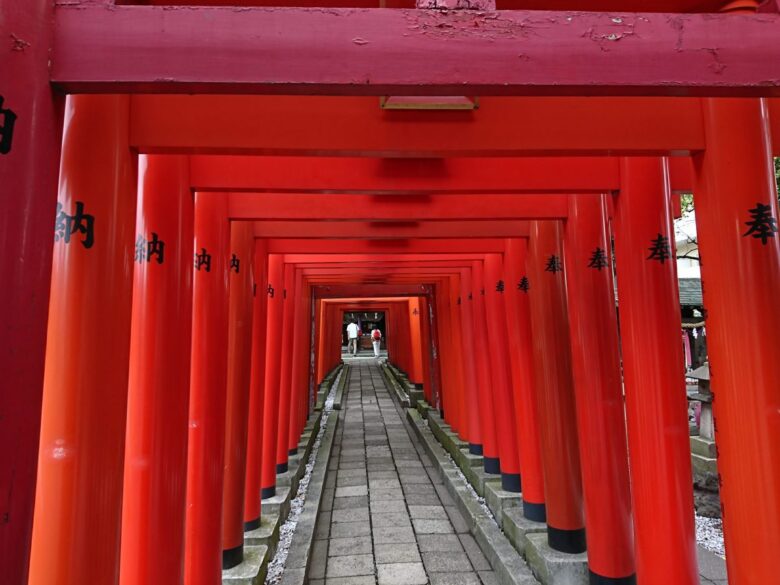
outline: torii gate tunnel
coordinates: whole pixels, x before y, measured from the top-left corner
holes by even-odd
[[[679,193],[694,193],[704,289],[728,575],[731,585],[779,584],[780,508],[780,242],[773,156],[780,154],[780,17],[778,0],[659,0],[619,2],[607,0],[321,0],[1,0],[0,5],[0,275],[0,580],[7,585],[217,585],[225,568],[242,561],[244,530],[260,525],[261,498],[272,496],[308,419],[316,386],[340,363],[343,312],[385,312],[388,358],[415,383],[507,491],[521,493],[526,518],[546,523],[549,547],[569,555],[586,550],[591,584],[685,585],[698,583],[690,453],[673,227]]]

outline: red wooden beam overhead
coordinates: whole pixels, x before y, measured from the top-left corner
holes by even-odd
[[[437,239],[425,240],[419,239],[397,240],[331,240],[295,239],[273,239],[268,241],[268,253],[291,254],[349,254],[364,253],[388,255],[398,254],[421,253],[441,254],[452,253],[503,253],[505,249],[505,239],[476,239],[472,240],[454,239]]]
[[[685,154],[705,149],[701,102],[698,98],[534,98],[482,97],[478,111],[456,112],[382,111],[376,98],[319,96],[195,96],[135,95],[131,101],[131,144],[143,152],[177,152],[198,153],[407,157],[593,155],[646,155]],[[780,99],[770,99],[769,104],[776,153],[780,155]]]
[[[76,1],[56,6],[52,77],[56,86],[68,92],[239,93],[390,95],[633,95],[705,95],[780,96],[780,16],[775,14],[745,15],[691,15],[525,11],[427,11],[419,10],[118,6],[106,6]]]
[[[415,4],[414,0],[120,0],[116,4],[157,5],[246,6],[300,6],[335,7],[362,7],[413,8]],[[722,0],[589,0],[588,9],[595,11],[618,12],[632,11],[663,12],[717,12],[723,5]],[[578,10],[582,8],[582,0],[497,0],[498,9],[535,10]]]
[[[265,194],[231,193],[228,197],[228,218],[235,220],[306,220],[313,221],[334,220],[348,222],[365,220],[408,221],[463,219],[481,220],[520,219],[558,219],[568,217],[568,197],[558,195],[426,195],[390,196],[356,195]],[[350,226],[344,225],[345,232]]]
[[[192,188],[201,191],[229,191],[327,193],[405,194],[418,193],[503,193],[586,192],[603,193],[618,190],[620,186],[618,159],[613,157],[568,157],[432,158],[301,157],[192,155],[190,177]],[[691,160],[686,157],[673,157],[670,170],[673,190],[689,192],[694,188]]]
[[[420,238],[425,239],[528,237],[529,231],[529,222],[520,220],[504,220],[502,221],[437,221],[415,222],[350,222],[346,224],[342,222],[282,221],[269,221],[255,222],[254,233],[257,238],[334,239],[391,240]]]
[[[359,294],[366,298],[383,297],[406,297],[430,294],[431,290],[429,286],[420,284],[416,285],[409,284],[391,285],[393,284],[381,285],[366,284],[359,287],[359,292],[356,288],[355,284],[341,284],[335,285],[314,286],[313,290],[315,298],[332,298],[353,297]]]

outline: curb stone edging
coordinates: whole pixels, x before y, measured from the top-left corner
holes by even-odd
[[[466,482],[459,475],[456,465],[449,459],[445,450],[424,423],[419,411],[408,409],[406,416],[429,456],[434,463],[448,491],[452,496],[465,519],[471,533],[474,537],[483,553],[487,558],[501,585],[539,585],[534,577],[526,563],[501,531],[495,521],[482,507],[466,486]]]
[[[335,433],[340,419],[340,412],[332,411],[322,439],[313,468],[306,497],[303,508],[298,519],[282,577],[281,585],[302,585],[307,582],[311,559],[311,555],[324,488],[328,473],[328,468],[335,437]]]

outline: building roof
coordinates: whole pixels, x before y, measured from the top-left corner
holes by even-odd
[[[703,302],[701,282],[700,278],[680,278],[678,280],[680,303],[683,306],[691,306],[698,307],[703,306]]]

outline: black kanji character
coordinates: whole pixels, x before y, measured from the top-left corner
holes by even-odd
[[[461,305],[462,303],[462,298],[459,296],[457,299],[457,305]]]
[[[84,202],[76,201],[76,212],[73,216],[64,212],[62,203],[57,203],[56,210],[55,233],[55,243],[61,240],[66,244],[70,243],[71,235],[78,232],[83,234],[82,245],[88,249],[92,247],[94,243],[94,216],[89,214],[84,214]]]
[[[499,280],[496,285],[496,291],[500,293],[503,293],[505,289],[505,284],[503,280]]]
[[[527,276],[523,276],[517,286],[518,290],[520,290],[526,293],[528,293],[530,287],[529,280]]]
[[[656,239],[655,237],[652,241],[652,246],[647,249],[651,252],[647,259],[656,260],[663,264],[671,257],[671,250],[669,240],[669,238],[658,232]]]
[[[468,300],[473,300],[473,293],[470,292],[468,296]]]
[[[157,233],[152,232],[152,239],[147,242],[147,261],[151,262],[153,256],[156,256],[157,264],[162,264],[164,261],[164,254],[165,244],[163,240],[160,240]]]
[[[608,267],[608,259],[605,252],[602,248],[598,247],[592,253],[588,266],[588,267],[596,269],[600,271],[604,268]]]
[[[234,252],[232,256],[230,263],[230,269],[232,270],[234,269],[236,273],[240,273],[240,260]]]
[[[418,309],[416,307],[413,311],[413,315],[418,315],[419,313]]]
[[[756,207],[749,210],[752,219],[744,224],[750,227],[747,232],[743,234],[744,237],[749,236],[761,239],[763,246],[768,243],[769,238],[774,238],[778,231],[777,220],[772,214],[771,205],[767,205],[757,202]]]
[[[11,110],[3,107],[4,97],[0,95],[0,116],[2,116],[2,125],[0,125],[0,154],[8,154],[11,150],[15,123],[17,119],[17,114]]]
[[[485,294],[485,288],[482,288],[480,292],[480,293],[483,297]]]
[[[548,259],[545,269],[545,271],[556,273],[562,271],[562,267],[561,262],[559,257],[555,255],[551,255]]]
[[[210,272],[211,260],[211,256],[203,246],[200,254],[196,253],[194,258],[195,262],[195,267],[199,272],[202,266],[206,272]]]
[[[270,298],[274,298],[275,294],[275,291],[272,285],[269,282],[269,285],[267,287],[267,294]]]

